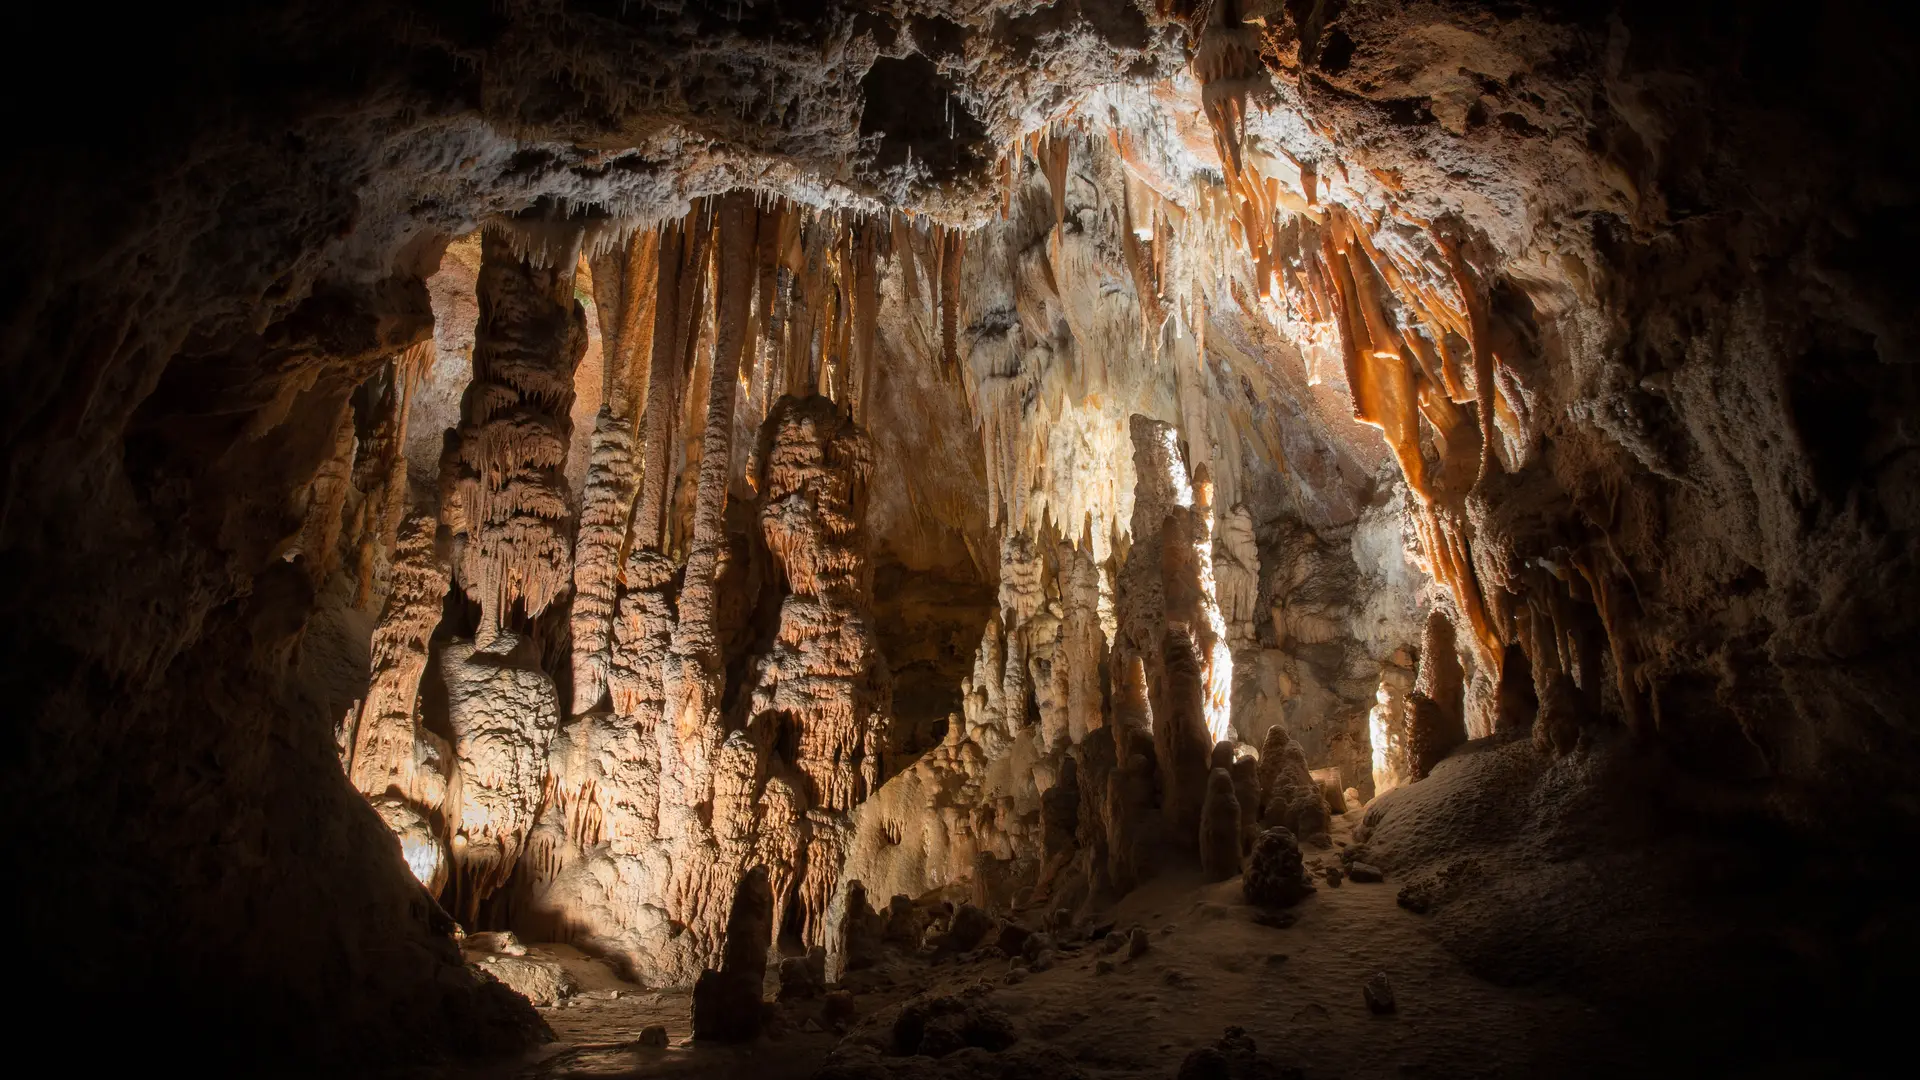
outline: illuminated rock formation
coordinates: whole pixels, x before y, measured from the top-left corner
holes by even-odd
[[[547,750],[560,721],[553,681],[531,663],[521,638],[502,632],[483,650],[462,642],[449,643],[441,656],[441,673],[446,683],[455,772],[447,795],[452,837],[452,895],[463,918],[473,920],[480,904],[512,875],[546,787]]]
[[[373,635],[369,687],[356,719],[348,771],[355,787],[372,799],[391,798],[412,812],[400,815],[404,828],[397,828],[410,865],[428,888],[436,893],[444,882],[446,868],[435,829],[423,815],[437,815],[443,811],[451,756],[445,742],[420,726],[417,702],[429,660],[431,635],[440,622],[451,576],[437,541],[438,520],[432,515],[415,515],[402,524],[393,554],[386,602]],[[383,811],[383,817],[400,813],[398,809]],[[428,845],[421,834],[434,840]]]
[[[21,41],[85,41],[102,108],[24,110],[9,145],[0,410],[0,599],[13,729],[0,779],[24,968],[50,974],[54,997],[102,993],[156,1054],[213,1029],[235,1060],[363,1073],[538,1032],[518,998],[462,967],[453,925],[573,942],[660,988],[740,972],[775,939],[871,961],[879,911],[909,954],[939,904],[1087,917],[1167,869],[1225,871],[1225,836],[1271,821],[1309,845],[1358,829],[1447,945],[1499,981],[1538,987],[1542,957],[1583,1000],[1635,995],[1633,1015],[1707,1048],[1713,1009],[1771,998],[1781,1043],[1876,1012],[1910,916],[1885,864],[1915,830],[1910,659],[1920,603],[1911,248],[1909,35],[1874,4],[1839,3],[1778,20],[1696,4],[1133,2],[762,5],[493,4],[485,11],[293,1],[128,14],[36,6]],[[1297,892],[1298,851],[1271,832],[1254,843],[1261,891]],[[1697,866],[1740,868],[1765,834],[1753,896],[1677,887]]]
[[[621,561],[640,477],[635,458],[636,413],[644,392],[647,369],[639,362],[652,359],[660,237],[651,229],[636,236],[621,260],[601,262],[594,276],[598,304],[608,328],[602,336],[608,376],[604,381],[606,399],[595,419],[573,560],[573,595],[570,612],[573,653],[573,714],[585,713],[599,702],[606,688]],[[636,387],[636,367],[642,379]]]
[[[1438,762],[1466,739],[1463,675],[1456,653],[1453,625],[1444,612],[1436,610],[1429,615],[1421,646],[1419,674],[1414,687],[1406,698],[1408,750],[1412,780],[1424,778]]]
[[[479,321],[473,356],[473,379],[463,399],[458,454],[459,545],[455,559],[456,581],[481,608],[480,642],[484,646],[511,618],[516,609],[536,617],[570,586],[573,512],[560,471],[567,453],[574,370],[586,348],[584,313],[572,296],[577,247],[565,244],[550,265],[534,266],[506,235],[488,234],[483,240],[483,261],[478,281]]]

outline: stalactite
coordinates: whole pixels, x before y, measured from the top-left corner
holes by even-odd
[[[404,351],[389,364],[384,379],[372,380],[362,388],[362,394],[377,382],[380,390],[378,399],[367,403],[375,412],[370,439],[355,452],[353,486],[362,493],[356,525],[355,607],[364,609],[371,601],[376,581],[393,556],[397,533],[407,510],[407,462],[403,454],[414,389],[419,385],[434,357],[434,343],[430,338]]]
[[[1049,184],[1054,223],[1049,250],[1049,260],[1053,267],[1057,284],[1064,286],[1063,246],[1066,211],[1066,190],[1069,166],[1070,140],[1064,133],[1049,128],[1044,137],[1039,157],[1040,166]]]
[[[461,501],[465,534],[455,573],[462,587],[482,608],[481,642],[498,632],[518,603],[528,616],[537,615],[571,585],[571,513],[561,469],[566,457],[574,369],[587,348],[583,311],[573,299],[574,258],[556,260],[553,266],[538,269],[517,255],[508,239],[490,231],[485,237],[478,289],[480,320],[475,339],[472,381],[463,399],[459,443]]]
[[[758,277],[753,262],[759,216],[748,194],[736,193],[722,198],[718,207],[717,328],[700,457],[692,536],[686,564],[673,649],[680,662],[678,685],[686,696],[676,707],[686,712],[681,724],[716,722],[707,712],[718,707],[721,658],[714,623],[717,560],[723,534],[740,363],[745,348],[753,289]]]
[[[572,643],[572,713],[583,713],[598,704],[606,690],[616,597],[640,475],[634,447],[638,411],[648,383],[648,366],[640,361],[652,355],[660,256],[660,232],[652,229],[635,233],[621,257],[600,260],[595,279],[596,295],[607,296],[599,305],[604,323],[614,329],[602,335],[606,368],[603,407],[596,416],[580,513],[580,527],[574,550],[573,597],[570,612]]]
[[[960,287],[962,259],[965,247],[965,234],[947,229],[942,250],[940,294],[940,316],[942,355],[948,371],[956,373],[961,369],[958,342],[962,299]]]
[[[867,422],[877,361],[875,351],[879,305],[876,226],[869,221],[858,226],[855,244],[852,293],[854,301],[854,327],[852,333],[852,352],[854,376],[850,397],[856,421]]]
[[[332,452],[322,463],[309,484],[307,508],[298,542],[309,580],[317,587],[326,581],[337,562],[343,525],[343,510],[352,486],[351,475],[355,444],[355,431],[351,411],[342,407]]]
[[[686,355],[693,349],[698,331],[696,303],[707,260],[709,231],[689,223],[664,226],[659,245],[659,267],[655,295],[658,310],[640,433],[641,492],[632,525],[632,544],[648,550],[660,550],[665,541],[666,513],[671,495],[671,455]]]

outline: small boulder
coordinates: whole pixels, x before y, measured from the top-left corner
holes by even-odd
[[[1282,1066],[1268,1057],[1258,1053],[1254,1040],[1240,1026],[1226,1028],[1222,1037],[1212,1046],[1198,1048],[1187,1055],[1178,1070],[1176,1080],[1298,1080],[1303,1074],[1299,1068]]]
[[[1323,869],[1324,876],[1330,887],[1339,887],[1345,875],[1339,866],[1330,866]]]
[[[1371,864],[1363,862],[1355,861],[1348,868],[1348,874],[1356,883],[1379,883],[1384,881],[1385,875],[1383,871]]]
[[[995,921],[991,915],[973,904],[962,904],[954,913],[942,944],[948,952],[965,952],[976,948],[995,927]]]
[[[891,900],[883,917],[885,921],[882,937],[886,943],[911,947],[919,944],[925,925],[925,917],[906,895],[896,895]]]
[[[952,996],[940,996],[913,1000],[903,1007],[893,1027],[891,1051],[898,1056],[922,1055],[939,1058],[967,1047],[975,1047],[992,1052],[999,1052],[1019,1041],[1011,1019],[1000,1010]]]
[[[512,931],[492,931],[467,934],[461,942],[461,949],[468,951],[506,956],[521,957],[527,955],[527,948]]]
[[[669,1043],[668,1032],[664,1025],[654,1024],[643,1028],[636,1041],[636,1045],[643,1048],[651,1048],[658,1049],[667,1047]]]
[[[1136,959],[1148,952],[1151,947],[1149,935],[1143,927],[1135,927],[1130,932],[1128,940],[1128,953],[1129,959]]]
[[[1288,929],[1295,925],[1299,917],[1289,909],[1264,909],[1256,912],[1253,916],[1253,920],[1256,924],[1275,929]]]
[[[822,995],[825,987],[825,950],[817,946],[805,957],[791,957],[781,960],[778,971],[780,984],[777,1000],[784,1001],[813,999]]]
[[[995,945],[1007,956],[1023,954],[1026,941],[1033,935],[1034,931],[1018,922],[1009,920],[1002,924],[995,940]]]
[[[1376,1015],[1384,1015],[1393,1013],[1397,1010],[1394,995],[1385,972],[1381,971],[1375,973],[1368,978],[1363,986],[1363,997],[1369,1010]]]
[[[476,955],[469,954],[469,962],[526,998],[535,1007],[549,1007],[565,1004],[577,991],[577,983],[558,961],[543,956],[527,955]]]

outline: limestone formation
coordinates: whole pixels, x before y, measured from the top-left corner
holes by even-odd
[[[1281,725],[1269,729],[1260,759],[1259,772],[1263,826],[1286,828],[1302,840],[1317,841],[1325,847],[1329,815],[1320,787],[1313,779],[1303,752]]]
[[[1429,615],[1422,643],[1419,673],[1414,689],[1407,697],[1407,734],[1412,779],[1423,779],[1438,762],[1466,739],[1463,673],[1455,652],[1455,640],[1452,623],[1443,612],[1436,610]]]
[[[373,800],[394,798],[414,807],[408,829],[427,828],[410,822],[442,811],[448,778],[443,771],[450,763],[438,737],[420,727],[417,703],[429,658],[429,639],[440,620],[451,577],[437,540],[438,521],[431,515],[413,515],[401,527],[393,552],[387,597],[372,640],[370,681],[356,720],[348,772],[356,788]],[[408,860],[423,883],[436,892],[445,879],[444,861],[437,855],[424,861]],[[439,843],[429,845],[413,840],[413,850],[424,852]],[[405,849],[409,838],[396,828]]]
[[[1242,846],[1241,809],[1234,792],[1234,779],[1227,768],[1213,768],[1209,777],[1199,827],[1199,849],[1202,871],[1209,880],[1222,880],[1239,873]]]
[[[1156,709],[1155,746],[1161,784],[1163,809],[1170,825],[1182,835],[1198,828],[1210,765],[1211,747],[1204,720],[1204,687],[1202,665],[1193,636],[1185,632],[1168,632],[1164,637],[1164,658],[1161,665],[1165,687],[1160,708]]]
[[[585,316],[572,294],[577,247],[568,246],[548,265],[534,266],[504,234],[483,237],[483,260],[478,286],[480,321],[475,340],[473,380],[462,400],[457,491],[460,546],[455,561],[457,582],[483,610],[478,641],[483,645],[508,624],[516,607],[531,619],[568,589],[572,571],[573,507],[560,472],[567,456],[574,371],[586,349]]]
[[[447,799],[452,839],[452,894],[459,911],[470,923],[476,916],[479,904],[505,883],[514,870],[540,804],[547,772],[547,750],[559,725],[559,707],[553,681],[532,662],[526,640],[509,633],[499,633],[485,650],[463,642],[448,643],[441,656],[440,674],[446,686],[455,770]]]
[[[1235,798],[1239,808],[1240,826],[1240,843],[1243,854],[1250,850],[1261,829],[1260,817],[1261,803],[1259,774],[1259,760],[1251,755],[1235,758],[1230,767]]]
[[[763,1007],[762,988],[766,973],[768,951],[776,916],[765,867],[757,867],[742,876],[733,894],[726,930],[726,943],[719,971],[703,971],[693,990],[693,1028],[695,1038],[726,1042],[751,1040],[761,1032]]]
[[[1265,907],[1288,907],[1297,903],[1312,890],[1305,878],[1300,848],[1292,833],[1280,826],[1263,830],[1247,861],[1244,885],[1245,894],[1249,903]]]
[[[1693,4],[1201,3],[678,5],[494,3],[482,15],[291,0],[129,14],[35,5],[19,41],[84,41],[95,109],[24,108],[7,163],[0,516],[10,731],[0,782],[19,960],[57,1001],[102,995],[151,1058],[358,1074],[527,1044],[553,988],[463,964],[454,926],[572,944],[659,989],[739,975],[779,939],[819,951],[836,976],[1015,910],[1041,928],[1025,971],[1077,966],[1061,920],[1101,912],[1165,868],[1289,850],[1256,822],[1324,846],[1363,796],[1379,842],[1355,876],[1463,869],[1430,907],[1447,948],[1523,985],[1544,961],[1596,1004],[1631,985],[1647,1030],[1756,999],[1799,1021],[1728,1043],[1757,1062],[1808,1060],[1830,1013],[1873,1035],[1907,915],[1881,866],[1914,830],[1911,654],[1920,602],[1911,216],[1912,34],[1857,1],[1772,19]],[[972,1000],[918,1010],[931,1071],[856,1036],[838,1075],[1047,1071],[1004,1039],[1013,1022]],[[1687,892],[1700,865],[1766,888],[1734,901]],[[1195,1058],[1198,1071],[1254,1069],[1235,1036]],[[1777,831],[1766,874],[1742,874],[1756,820]],[[1821,853],[1810,892],[1777,867],[1781,849]],[[1722,1061],[1708,1022],[1672,1042]],[[1474,1060],[1483,1071],[1541,1071],[1540,1059]],[[21,65],[8,101],[46,97]],[[1791,935],[1763,925],[1779,909],[1806,913]],[[1862,967],[1827,979],[1809,956]]]
[[[613,621],[623,553],[640,477],[635,446],[637,414],[646,381],[636,385],[635,374],[646,376],[653,348],[661,237],[658,229],[636,232],[619,259],[597,261],[593,278],[603,328],[604,396],[592,433],[573,561],[573,597],[570,607],[573,696],[571,714],[582,714],[597,704],[607,683]]]

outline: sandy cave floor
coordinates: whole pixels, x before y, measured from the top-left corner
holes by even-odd
[[[985,983],[985,1003],[1010,1015],[1022,1040],[1051,1044],[1094,1077],[1172,1077],[1189,1050],[1214,1043],[1230,1024],[1246,1028],[1263,1054],[1314,1077],[1585,1075],[1630,1066],[1632,1040],[1599,1010],[1569,995],[1542,987],[1500,988],[1470,974],[1435,938],[1425,918],[1398,907],[1396,883],[1325,885],[1294,909],[1298,922],[1284,930],[1261,924],[1243,898],[1240,878],[1209,884],[1181,873],[1161,877],[1124,898],[1112,913],[1121,932],[1139,924],[1151,931],[1152,949],[1135,960],[1108,954],[1097,940],[1063,952],[1053,969],[1010,980],[1007,959],[931,963],[904,956],[862,979],[881,985],[856,996],[857,1016],[845,1039],[871,1038],[884,1045],[899,1003],[919,992],[958,993]],[[819,1068],[844,1036],[805,1028],[818,1002],[792,1008],[787,1029],[747,1046],[693,1045],[688,990],[651,991],[620,980],[604,965],[566,946],[543,946],[572,970],[583,991],[566,1005],[540,1010],[557,1037],[519,1061],[452,1075],[502,1080],[525,1078],[668,1076],[802,1078]],[[1387,973],[1398,1005],[1394,1015],[1374,1016],[1364,1002],[1361,986],[1377,970]],[[664,1023],[671,1042],[664,1050],[633,1045],[642,1027]],[[1361,818],[1358,810],[1335,820],[1336,841],[1345,841]],[[1337,848],[1306,851],[1309,868],[1337,863]],[[1116,961],[1110,974],[1095,971],[1101,959]]]

